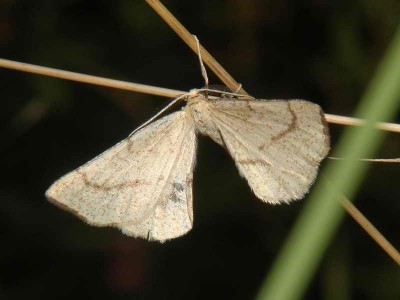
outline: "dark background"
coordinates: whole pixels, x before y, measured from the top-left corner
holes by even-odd
[[[46,201],[44,194],[52,182],[124,138],[136,127],[148,119],[169,102],[163,98],[60,80],[0,68],[0,299],[175,299],[252,299],[273,262],[307,198],[290,205],[269,206],[256,199],[237,171],[232,160],[224,150],[204,137],[200,139],[194,185],[194,228],[185,236],[162,244],[126,237],[116,229],[91,227]],[[228,0],[222,1],[201,0],[197,1],[162,1],[176,17],[187,27],[246,90],[256,97],[281,99],[302,98],[319,103],[326,112],[350,116],[360,99],[399,22],[400,4],[399,0],[351,1]],[[40,65],[174,89],[186,90],[203,85],[197,57],[143,0],[98,1],[2,0],[0,4],[0,57]],[[347,217],[329,248],[306,295],[306,299],[400,299],[399,268],[366,234],[351,218]],[[374,164],[357,197],[356,204],[395,246],[399,249],[400,201],[400,170],[397,164]],[[398,135],[389,134],[378,157],[399,157],[400,141]],[[344,127],[329,125],[334,145]],[[211,83],[221,83],[209,70]]]

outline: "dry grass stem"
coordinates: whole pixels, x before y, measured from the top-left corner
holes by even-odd
[[[371,162],[388,163],[398,163],[400,162],[400,158],[395,158],[383,159],[365,158],[360,158],[359,161]],[[345,158],[333,157],[326,157],[333,160],[345,160]]]
[[[160,16],[178,35],[197,55],[198,53],[196,40],[193,36],[169,11],[166,7],[157,0],[145,0]],[[206,64],[218,77],[221,81],[233,91],[238,90],[240,94],[246,94],[245,90],[241,86],[212,56],[204,47],[200,45],[200,48],[203,60]]]
[[[40,66],[24,63],[4,59],[0,59],[0,67],[26,72],[64,79],[96,85],[110,87],[114,88],[161,96],[173,98],[180,94],[185,93],[185,92],[146,85],[111,79],[78,73]]]
[[[343,197],[342,199],[342,203],[348,214],[352,216],[355,221],[363,228],[380,247],[400,266],[400,254],[394,247],[374,226],[347,198]]]
[[[334,124],[347,125],[358,125],[356,126],[362,125],[366,122],[363,120],[351,117],[342,116],[329,114],[325,114],[325,115],[327,122]],[[382,130],[400,133],[400,126],[399,124],[391,123],[379,122],[381,123],[377,123],[377,128],[381,129]]]
[[[129,82],[111,79],[95,76],[45,67],[3,59],[0,59],[0,67],[26,72],[69,80],[120,89],[143,93],[170,98],[174,98],[188,92],[184,91],[176,90]],[[365,122],[360,119],[342,116],[339,115],[325,114],[328,123],[347,125],[361,125]],[[390,123],[378,123],[378,128],[392,132],[400,133],[400,124]]]

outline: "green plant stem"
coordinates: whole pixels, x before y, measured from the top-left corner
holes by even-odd
[[[311,193],[303,211],[288,238],[258,294],[257,300],[280,300],[301,299],[321,260],[323,253],[332,239],[338,227],[344,216],[344,211],[339,201],[343,195],[352,200],[365,175],[369,165],[365,163],[360,163],[356,158],[373,156],[383,142],[384,132],[374,129],[374,123],[380,120],[391,120],[395,115],[399,107],[400,89],[400,28],[399,28],[373,79],[367,89],[356,111],[356,116],[368,120],[364,127],[349,127],[345,132],[332,156],[346,158],[346,160],[335,162],[329,162],[323,172],[322,180],[318,182]]]

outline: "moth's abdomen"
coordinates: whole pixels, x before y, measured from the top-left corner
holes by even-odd
[[[212,117],[210,113],[210,109],[209,105],[208,100],[196,99],[192,99],[188,104],[186,108],[189,115],[191,115],[194,121],[196,130],[200,134],[208,136],[212,139],[218,144],[223,145],[223,142],[219,131],[212,119]]]

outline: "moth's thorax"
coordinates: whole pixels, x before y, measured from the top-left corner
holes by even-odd
[[[194,121],[195,127],[197,132],[203,135],[207,135],[220,145],[224,145],[220,134],[213,120],[212,113],[212,102],[216,100],[211,100],[207,99],[204,95],[200,94],[195,97],[189,98],[188,103],[185,108],[185,110],[188,114]]]

